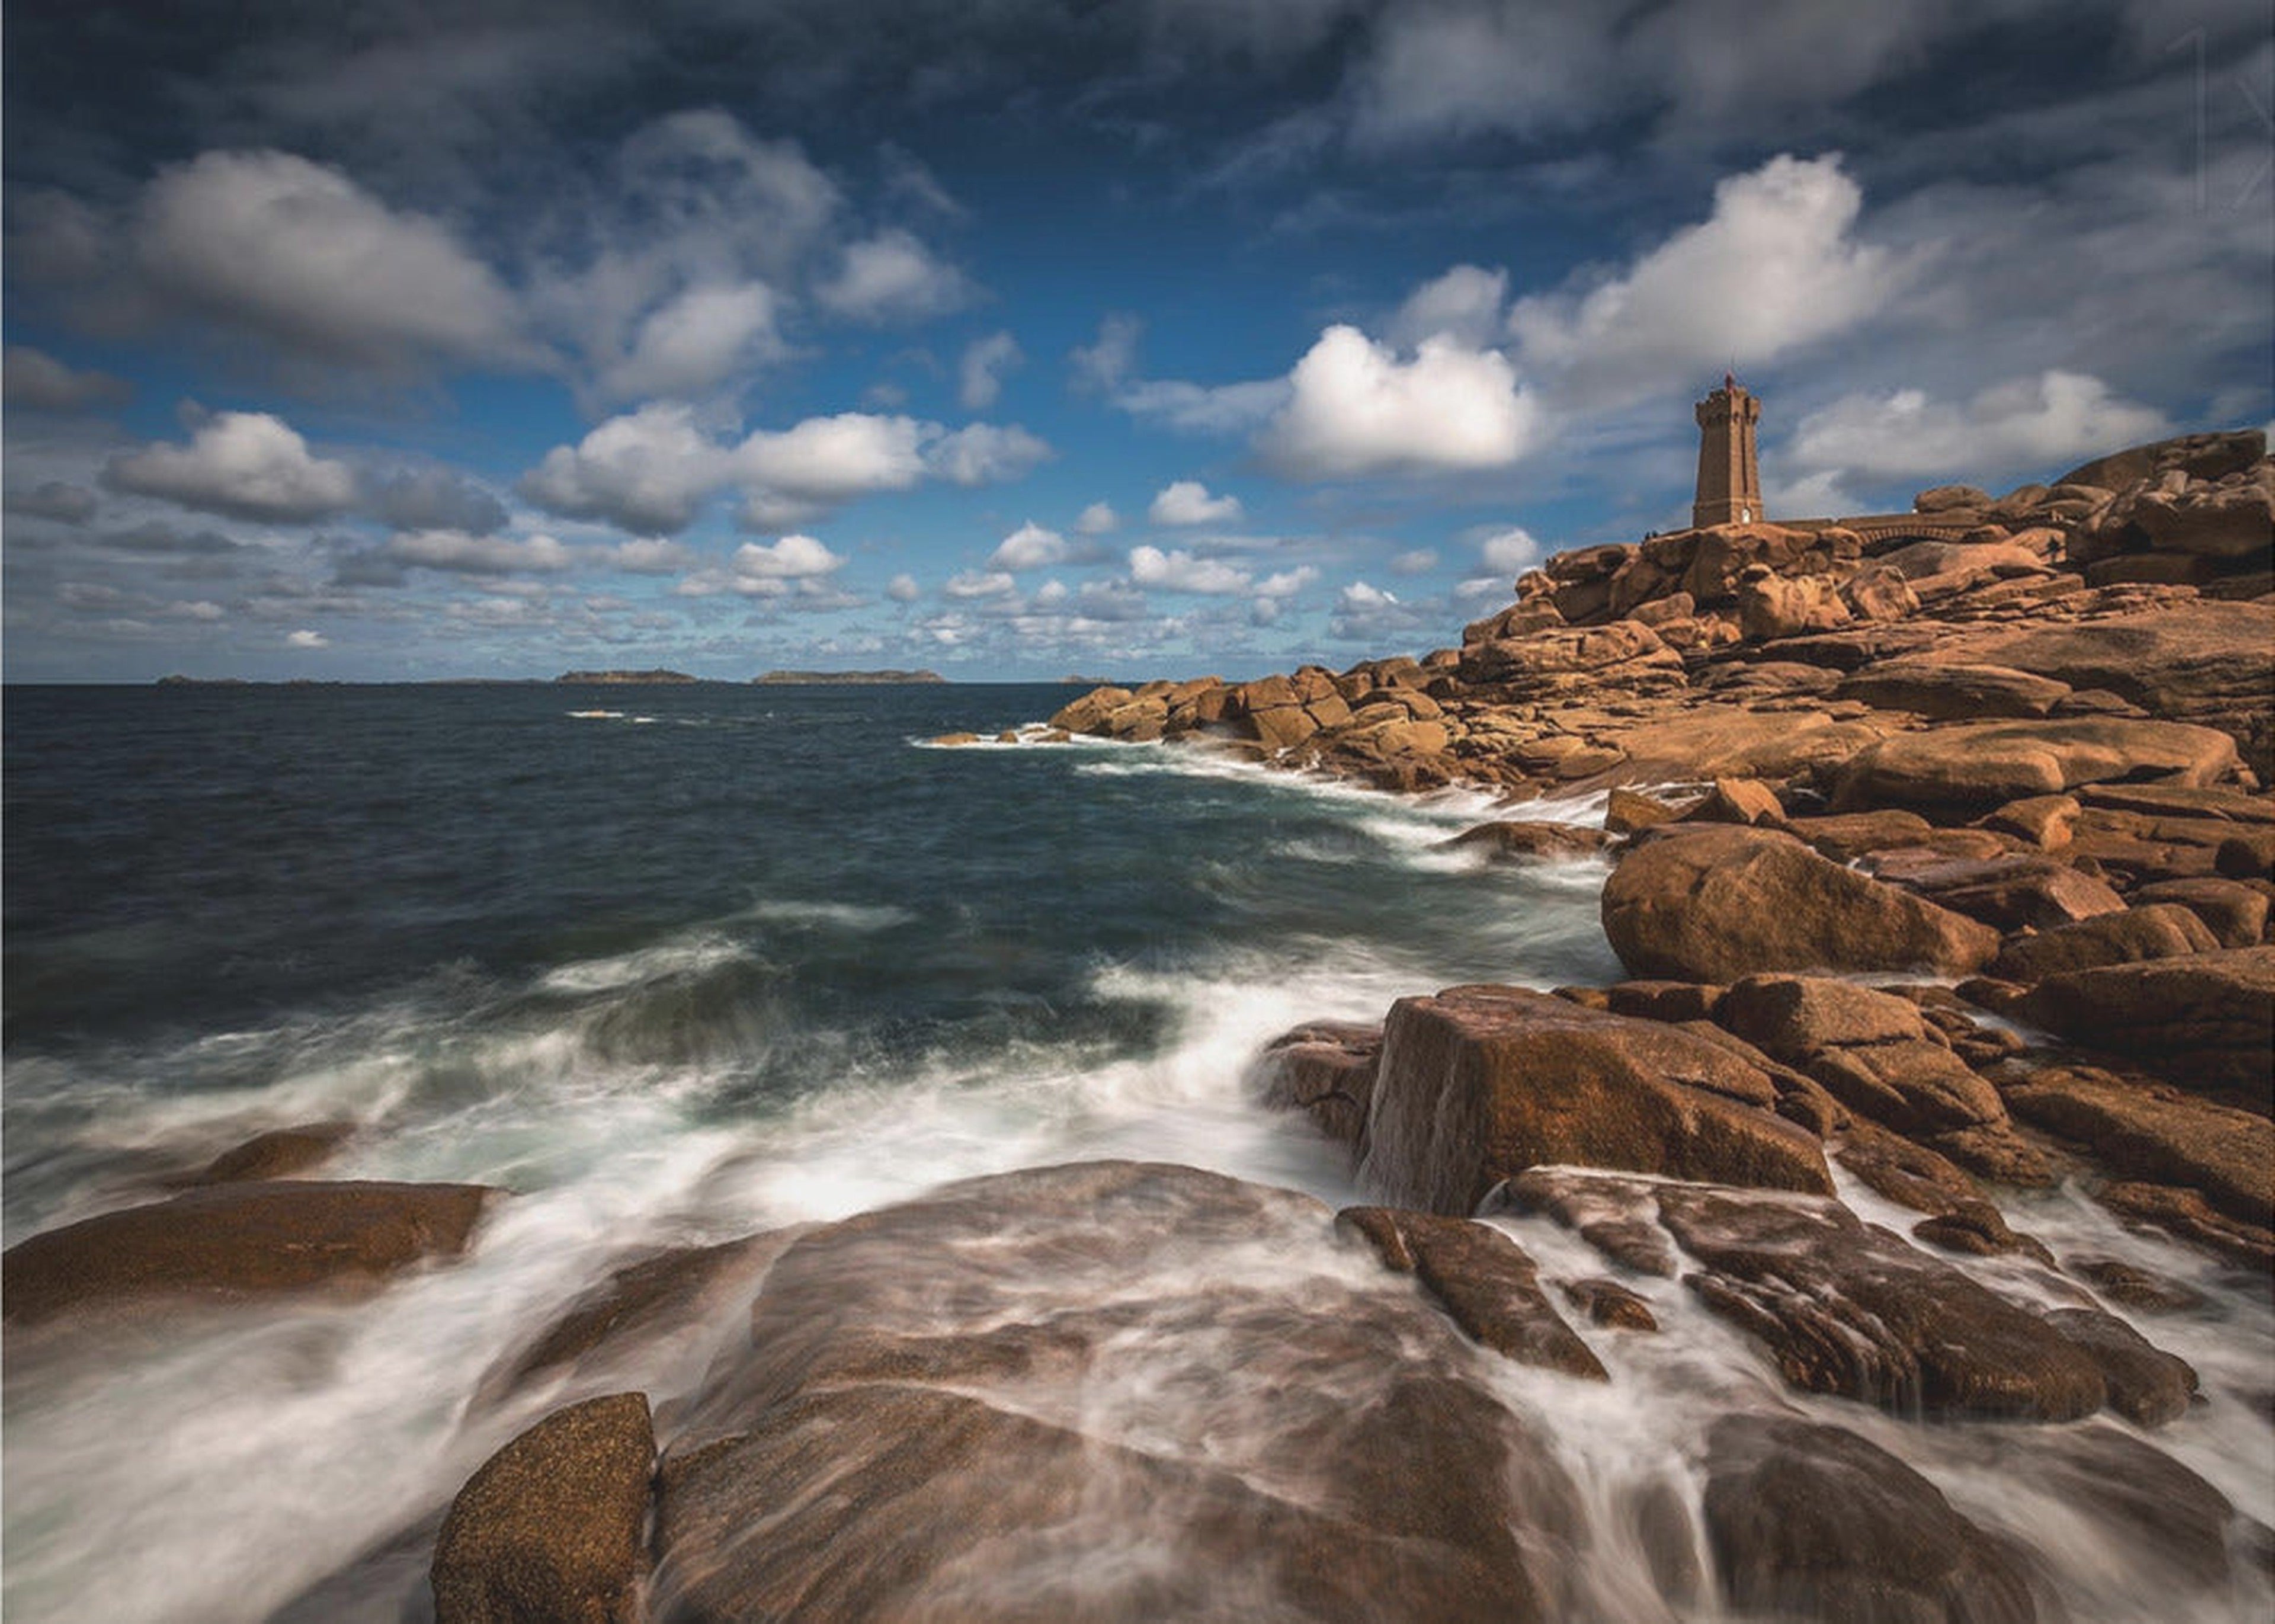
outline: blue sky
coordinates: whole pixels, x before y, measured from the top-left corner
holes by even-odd
[[[5,71],[5,669],[8,680],[145,681],[162,674],[390,680],[660,665],[737,680],[773,667],[927,666],[965,679],[1257,672],[1446,646],[1545,552],[1682,523],[1694,462],[1691,404],[1731,364],[1767,401],[1761,441],[1772,513],[1871,511],[1947,478],[2005,488],[2158,433],[2265,423],[2275,408],[2275,25],[2265,0],[2019,0],[1866,8],[1774,0],[1557,6],[1471,0],[962,0],[481,4],[451,7],[246,4],[12,11]]]

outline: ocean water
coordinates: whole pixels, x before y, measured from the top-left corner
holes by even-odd
[[[1037,721],[1069,696],[1053,685],[789,689],[708,684],[670,688],[450,687],[8,690],[5,703],[4,1233],[7,1239],[163,1193],[165,1182],[261,1129],[328,1120],[359,1128],[325,1176],[487,1182],[512,1190],[463,1264],[416,1275],[368,1303],[246,1310],[162,1339],[118,1338],[88,1356],[8,1364],[4,1599],[9,1619],[254,1620],[437,1509],[503,1434],[466,1403],[488,1364],[632,1250],[851,1213],[964,1175],[1103,1155],[1183,1161],[1347,1202],[1361,1197],[1338,1149],[1250,1099],[1242,1074],[1265,1040],[1300,1019],[1378,1017],[1395,996],[1471,980],[1603,984],[1621,976],[1596,919],[1600,864],[1487,869],[1439,845],[1491,811],[1481,796],[1394,799],[1148,746],[927,747],[926,737]],[[1694,1503],[1696,1439],[1731,1404],[1798,1409],[1860,1426],[1925,1470],[1964,1508],[2079,1573],[2065,1597],[2079,1619],[2260,1617],[2265,1590],[2175,1601],[2153,1565],[2115,1554],[1975,1430],[1903,1428],[1854,1406],[1786,1395],[1757,1354],[1660,1282],[1663,1338],[1598,1339],[1618,1379],[1609,1392],[1529,1371],[1507,1379],[1607,1507],[1643,1479],[1667,1479]],[[2128,1234],[2067,1190],[2011,1209],[2057,1248],[2125,1256],[2207,1291],[2199,1314],[2140,1323],[2204,1371],[2208,1402],[2157,1439],[2261,1520],[2275,1519],[2274,1322],[2264,1292],[2175,1247]],[[1551,1269],[1601,1270],[1546,1224],[1509,1220]],[[1636,1593],[1607,1516],[1605,1597]],[[1715,1617],[1674,1611],[1636,1598],[1632,1617]],[[1583,801],[1545,812],[1587,821],[1601,809]]]

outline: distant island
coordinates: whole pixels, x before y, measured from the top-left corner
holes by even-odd
[[[772,670],[752,679],[753,684],[789,685],[832,684],[884,685],[890,684],[941,684],[948,680],[932,670],[886,670],[866,671],[830,671]]]
[[[574,670],[564,673],[554,680],[558,684],[575,684],[646,685],[692,684],[701,680],[688,674],[666,669],[657,668],[646,670]]]

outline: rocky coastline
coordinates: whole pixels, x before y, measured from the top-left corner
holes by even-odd
[[[2058,1251],[2002,1212],[1999,1193],[2073,1184],[2123,1221],[2176,1238],[2264,1293],[2275,1253],[2275,462],[2251,432],[2138,447],[2003,497],[1941,487],[1917,502],[1956,541],[1757,522],[1562,554],[1515,584],[1515,601],[1425,659],[1089,691],[1020,741],[1085,736],[1204,750],[1406,793],[1488,788],[1508,813],[1458,838],[1481,862],[1602,865],[1602,926],[1630,978],[1608,986],[1415,988],[1373,1023],[1313,1023],[1256,1057],[1250,1088],[1344,1147],[1375,1205],[1346,1208],[1178,1166],[1100,1161],[975,1179],[846,1220],[634,1258],[488,1373],[468,1423],[513,1426],[440,1520],[406,1534],[442,1620],[945,1617],[1461,1620],[1727,1615],[2020,1624],[2066,1617],[2057,1558],[1987,1526],[1885,1444],[1884,1426],[1946,1429],[1956,1472],[1972,1447],[2024,1460],[2081,1532],[2188,1616],[2229,1616],[2275,1583],[2275,1537],[2153,1441],[2216,1386],[2265,1410],[2275,1380],[2199,1370],[2135,1325],[2188,1310],[2188,1287],[2115,1259]],[[380,1286],[474,1245],[497,1190],[321,1180],[344,1129],[319,1123],[231,1152],[170,1198],[32,1236],[4,1259],[11,1356],[165,1303]],[[1694,1502],[1659,1492],[1600,1508],[1508,1393],[1535,1380],[1561,1404],[1617,1384],[1615,1348],[1659,1334],[1670,1281],[1793,1395],[1790,1413],[1731,1412],[1704,1430]],[[1603,795],[1602,828],[1523,814],[1533,802]],[[1536,1258],[1495,1217],[1542,1219],[1570,1244]],[[321,1591],[279,1617],[329,1617]]]

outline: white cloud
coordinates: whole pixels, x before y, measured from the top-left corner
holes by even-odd
[[[1540,561],[1542,551],[1537,539],[1521,526],[1511,526],[1485,536],[1478,543],[1479,557],[1488,568],[1506,575],[1514,575],[1531,567]]]
[[[631,413],[613,418],[593,427],[576,447],[556,447],[520,482],[521,494],[545,509],[569,517],[601,519],[637,533],[672,533],[685,528],[707,497],[729,481],[735,472],[732,456],[699,429],[692,409],[675,403],[652,403]]]
[[[1460,264],[1417,288],[1405,300],[1389,323],[1388,336],[1396,344],[1410,346],[1442,334],[1467,349],[1483,348],[1500,336],[1508,279],[1507,270]]]
[[[694,555],[684,545],[662,537],[633,538],[606,549],[601,555],[606,563],[618,570],[637,574],[668,574],[687,568],[694,562]]]
[[[1003,539],[989,558],[989,568],[995,570],[1017,570],[1036,568],[1061,562],[1067,556],[1068,549],[1064,536],[1029,521]]]
[[[440,530],[402,533],[392,537],[380,550],[383,556],[397,563],[455,573],[503,575],[523,570],[556,571],[567,569],[575,562],[571,551],[554,537],[539,533],[519,541],[496,536],[476,536],[456,532]]]
[[[276,151],[214,151],[162,172],[146,189],[130,226],[132,249],[140,276],[170,301],[296,351],[393,371],[419,359],[530,359],[515,300],[500,281],[437,219],[390,208],[338,170]]]
[[[1339,641],[1369,643],[1419,631],[1429,623],[1429,617],[1417,607],[1402,602],[1396,595],[1375,587],[1363,580],[1355,580],[1341,591],[1329,621],[1329,635]]]
[[[533,323],[583,361],[583,395],[588,404],[634,399],[649,391],[703,396],[725,388],[784,352],[775,331],[791,285],[830,241],[843,203],[838,189],[792,142],[755,140],[732,116],[715,109],[677,112],[639,128],[590,177],[561,177],[550,215],[556,228],[528,273],[525,303]]]
[[[886,589],[886,595],[896,602],[907,603],[916,601],[921,595],[921,588],[913,577],[906,573],[900,573],[892,578]]]
[[[1016,592],[1016,583],[1010,574],[1000,571],[986,572],[965,571],[951,578],[942,586],[943,594],[952,600],[972,600],[1000,596]]]
[[[1402,552],[1389,560],[1389,567],[1394,573],[1407,576],[1424,574],[1434,568],[1439,559],[1435,550],[1425,548]]]
[[[750,579],[791,580],[824,577],[842,568],[846,561],[813,537],[803,534],[789,534],[767,546],[746,541],[734,554],[730,565],[737,576]]]
[[[1470,350],[1442,336],[1424,341],[1410,361],[1353,328],[1339,324],[1328,329],[1293,370],[1293,397],[1260,437],[1259,447],[1274,467],[1296,478],[1327,479],[1380,473],[1477,470],[1507,465],[1521,457],[1534,441],[1538,414],[1534,399],[1519,388],[1511,364],[1497,351]]]
[[[1221,560],[1199,558],[1183,549],[1166,552],[1143,544],[1129,552],[1131,578],[1140,586],[1158,587],[1169,591],[1213,595],[1240,593],[1251,590],[1251,574]]]
[[[959,404],[967,411],[983,411],[994,406],[1001,394],[1002,374],[1019,365],[1024,357],[1010,332],[1000,331],[971,342],[964,350],[959,366]]]
[[[1710,218],[1677,231],[1623,271],[1586,290],[1522,298],[1510,313],[1508,326],[1528,374],[1556,377],[1561,391],[1591,404],[1610,404],[1666,389],[1668,378],[1719,374],[1730,360],[1741,366],[1768,361],[1807,343],[1853,327],[1881,308],[1905,271],[1886,251],[1857,243],[1849,235],[1862,208],[1862,193],[1835,155],[1808,160],[1780,155],[1757,169],[1719,182]]]
[[[1466,578],[1456,584],[1453,590],[1453,595],[1457,601],[1466,602],[1489,599],[1506,599],[1510,593],[1509,583],[1501,576],[1487,576]]]
[[[908,489],[920,482],[926,470],[923,451],[928,426],[911,418],[849,412],[805,419],[787,431],[754,433],[743,442],[734,457],[737,472],[751,484],[792,498],[827,503],[874,492]]]
[[[926,426],[938,437],[928,447],[926,457],[928,469],[952,484],[969,487],[1020,479],[1053,455],[1049,444],[1017,425],[971,424],[952,432],[941,433],[936,426]]]
[[[289,647],[302,650],[319,650],[329,646],[329,639],[320,632],[307,629],[291,631],[284,639]]]
[[[1177,480],[1162,489],[1154,498],[1149,508],[1149,518],[1156,525],[1183,526],[1234,522],[1240,518],[1243,509],[1236,495],[1211,496],[1204,484],[1192,480]]]
[[[1075,522],[1074,528],[1077,533],[1086,536],[1097,536],[1110,533],[1118,527],[1118,517],[1111,506],[1103,501],[1091,503],[1083,510]]]
[[[1862,480],[1919,476],[1958,479],[2028,470],[2050,477],[2082,457],[2170,434],[2172,424],[2154,408],[2117,397],[2099,378],[2059,369],[1991,386],[1962,404],[1934,401],[1920,389],[1903,389],[1884,396],[1852,394],[1810,415],[1795,432],[1790,455],[1793,462],[1822,473]],[[1840,488],[1830,482],[1820,489],[1828,495]]]
[[[847,319],[873,324],[922,319],[958,308],[971,299],[973,291],[962,274],[939,259],[914,235],[896,227],[846,247],[838,273],[816,289],[816,297],[825,308]]]
[[[929,477],[971,486],[1017,477],[1050,455],[1048,445],[1018,427],[977,424],[950,433],[940,425],[905,417],[850,412],[807,419],[783,431],[756,430],[737,444],[714,441],[684,404],[657,402],[600,424],[575,447],[556,447],[519,484],[525,497],[553,512],[607,521],[633,532],[670,533],[684,529],[711,495],[733,486],[746,494],[743,522],[759,530],[801,523],[861,495],[911,489]]]
[[[342,512],[355,503],[357,492],[354,472],[344,463],[312,457],[302,436],[272,414],[228,412],[215,414],[196,427],[187,446],[158,444],[110,459],[104,480],[117,489],[171,501],[186,507],[260,522],[306,521]]]
[[[1318,579],[1319,571],[1313,566],[1305,564],[1291,570],[1274,573],[1256,583],[1254,590],[1259,600],[1281,600],[1293,596]]]
[[[1069,352],[1070,383],[1077,392],[1109,396],[1117,392],[1134,371],[1142,324],[1137,318],[1124,314],[1110,314],[1101,320],[1097,337],[1092,345],[1077,347]]]
[[[75,369],[30,345],[11,344],[4,351],[4,394],[7,405],[28,411],[70,412],[122,404],[132,395],[132,386],[125,381],[100,371]]]
[[[779,359],[787,351],[777,329],[777,299],[764,283],[751,281],[733,284],[690,287],[640,318],[625,354],[602,366],[596,385],[602,397],[617,399],[699,395]]]

